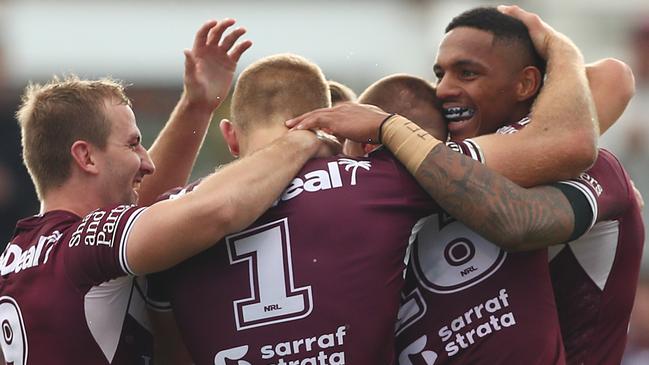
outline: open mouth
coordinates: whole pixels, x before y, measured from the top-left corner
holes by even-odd
[[[463,107],[451,107],[449,108],[444,108],[443,110],[444,116],[448,122],[457,122],[469,119],[475,114],[475,110],[471,108]]]

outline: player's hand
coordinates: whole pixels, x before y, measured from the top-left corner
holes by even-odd
[[[285,126],[295,129],[309,129],[314,130],[318,129],[337,136],[359,142],[370,143],[378,143],[379,138],[379,129],[381,122],[390,115],[377,107],[371,105],[352,103],[343,103],[331,108],[324,108],[309,112],[287,121]]]
[[[218,107],[227,96],[232,83],[237,63],[244,52],[251,47],[252,42],[248,40],[237,43],[240,37],[247,31],[243,28],[237,28],[224,35],[227,29],[236,23],[234,19],[225,19],[221,21],[210,20],[201,27],[196,34],[192,49],[185,49],[184,96],[191,105],[200,108],[204,108],[211,113]]]
[[[557,43],[563,44],[566,43],[573,46],[571,41],[564,35],[558,32],[545,22],[536,14],[526,11],[515,5],[508,6],[504,5],[501,5],[496,8],[501,12],[513,17],[524,23],[527,28],[533,43],[540,56],[547,60],[549,57],[551,47],[557,46]]]

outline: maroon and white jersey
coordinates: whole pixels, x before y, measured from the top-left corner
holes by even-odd
[[[547,262],[547,249],[512,254],[507,252],[482,237],[443,211],[429,217],[418,232],[411,253],[396,330],[398,363],[402,365],[421,364],[431,365],[450,364],[544,364],[564,364],[563,347]],[[483,159],[479,146],[470,140],[466,140],[451,149]]]
[[[65,365],[74,364],[150,364],[152,357],[152,338],[145,317],[145,303],[126,260],[126,239],[134,222],[144,209],[132,206],[114,206],[104,210],[96,210],[83,218],[66,211],[52,211],[18,221],[13,238],[0,258],[0,321],[3,327],[0,342],[7,363],[20,365],[39,364]]]
[[[394,328],[403,281],[404,261],[411,234],[419,219],[433,212],[433,203],[403,167],[383,148],[362,159],[338,158],[310,160],[290,184],[276,205],[246,230],[228,236],[212,248],[158,277],[166,286],[183,338],[196,364],[373,364],[392,364],[394,360]]]
[[[597,161],[592,168],[575,180],[568,182],[584,192],[592,204],[592,214],[597,222],[585,235],[570,243],[549,248],[550,266],[568,364],[620,364],[622,357],[638,278],[644,238],[644,228],[639,208],[628,175],[617,159],[608,151],[600,150]]]
[[[397,327],[397,351],[399,364],[436,364],[563,364],[563,348],[547,262],[547,249],[518,253],[508,253],[485,239],[445,213],[431,215],[424,224],[413,245]]]

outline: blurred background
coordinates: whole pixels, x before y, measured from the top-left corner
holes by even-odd
[[[431,68],[444,27],[453,16],[473,6],[499,4],[490,1],[424,0],[322,1],[312,0],[254,1],[195,0],[173,1],[139,0],[52,1],[38,0],[0,1],[0,242],[7,243],[17,219],[39,212],[31,182],[20,159],[19,131],[13,116],[22,90],[28,81],[46,81],[54,74],[75,73],[83,77],[94,78],[108,75],[130,82],[129,94],[147,147],[162,127],[182,90],[183,49],[191,47],[195,31],[205,20],[232,17],[248,29],[247,37],[255,43],[240,61],[239,71],[260,57],[283,52],[292,52],[305,56],[321,66],[328,78],[344,83],[358,93],[374,81],[388,74],[403,72],[433,80]],[[637,93],[622,118],[601,140],[601,144],[616,153],[625,165],[638,188],[649,202],[649,2],[645,0],[563,0],[521,1],[515,3],[538,14],[557,29],[568,35],[581,49],[588,63],[606,57],[616,57],[628,63],[635,71]],[[649,364],[649,254],[646,250],[625,364]],[[216,128],[212,127],[193,173],[196,178],[210,172],[218,165],[231,160]],[[227,102],[217,114],[215,121],[228,116]]]

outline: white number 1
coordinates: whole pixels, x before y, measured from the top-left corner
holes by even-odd
[[[310,286],[295,288],[294,284],[290,242],[287,218],[279,220],[226,237],[227,247],[231,264],[248,263],[251,296],[233,302],[237,328],[240,330],[300,319],[309,315],[312,309],[312,294]]]

